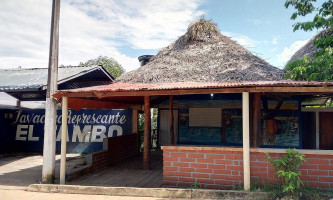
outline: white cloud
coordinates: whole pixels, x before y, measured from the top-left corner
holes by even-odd
[[[271,23],[271,21],[270,20],[262,19],[249,19],[251,20],[247,20],[252,24],[257,26],[260,25],[270,25]]]
[[[204,13],[197,9],[203,0],[189,0],[185,1],[173,0],[164,1],[148,0],[139,1],[133,0],[63,0],[61,4],[60,27],[59,64],[70,65],[76,65],[80,62],[95,58],[100,55],[109,56],[115,59],[128,71],[132,70],[140,66],[136,57],[130,57],[124,52],[118,50],[125,47],[139,50],[150,49],[158,49],[167,45],[185,32],[189,22],[197,18]],[[0,13],[0,67],[5,68],[21,66],[26,67],[47,67],[48,63],[50,22],[51,12],[51,1],[39,0],[27,0],[23,1],[15,0],[5,0],[1,2]]]
[[[289,60],[296,52],[297,51],[306,44],[309,40],[298,40],[300,41],[296,41],[289,46],[290,47],[285,47],[281,53],[277,56],[278,58],[278,62],[282,63],[282,65],[285,65]]]
[[[222,32],[223,35],[230,37],[239,44],[247,48],[254,48],[258,42],[259,41],[256,41],[249,37],[245,35],[235,33],[227,32]]]
[[[275,38],[274,36],[271,42],[273,45],[277,45],[278,43],[278,37],[275,36]]]
[[[259,45],[277,45],[279,41],[279,37],[277,36],[273,36],[272,40],[257,40],[253,39],[250,37],[246,35],[234,33],[228,32],[223,32],[221,33],[229,37],[230,37],[234,40],[239,44],[247,48],[255,48]]]

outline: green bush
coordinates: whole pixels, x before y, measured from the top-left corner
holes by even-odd
[[[276,171],[279,178],[281,178],[282,182],[282,191],[285,193],[294,193],[299,191],[301,184],[303,184],[301,180],[300,181],[301,172],[297,169],[305,162],[306,162],[305,156],[301,154],[294,149],[288,149],[286,154],[285,154],[280,158],[273,158],[267,153],[266,152],[267,158],[267,159],[273,167],[275,171]]]

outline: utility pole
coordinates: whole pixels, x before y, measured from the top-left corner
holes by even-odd
[[[59,35],[59,26],[60,4],[60,0],[53,0],[52,11],[51,28],[50,41],[49,58],[48,75],[46,97],[45,117],[44,134],[43,159],[42,178],[42,182],[50,184],[50,183],[54,183],[55,171],[55,159],[56,137],[56,102],[52,95],[56,92],[57,88],[58,70],[58,57]]]

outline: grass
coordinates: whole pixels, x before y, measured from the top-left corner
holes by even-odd
[[[250,191],[255,192],[266,192],[271,194],[272,199],[280,198],[286,195],[286,194],[282,192],[282,186],[279,184],[272,184],[260,182],[259,180],[255,180],[251,181]],[[303,188],[302,186],[298,193],[297,193],[293,195],[308,196],[312,196],[312,199],[320,200],[323,199],[327,199],[327,197],[331,197],[329,199],[333,197],[333,191],[331,190],[327,190],[309,187],[310,186],[304,186]],[[244,186],[237,186],[239,187],[235,188],[237,190],[244,190]]]

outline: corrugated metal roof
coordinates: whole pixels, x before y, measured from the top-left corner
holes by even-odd
[[[63,91],[74,93],[96,91],[104,92],[102,91],[135,91],[144,90],[148,91],[159,90],[165,90],[186,89],[196,89],[219,88],[224,88],[247,87],[257,87],[255,86],[262,87],[268,86],[277,87],[291,87],[296,86],[294,87],[307,86],[333,86],[333,82],[318,82],[314,81],[310,82],[306,81],[301,81],[284,80],[280,81],[248,81],[226,82],[186,82],[164,83],[122,83],[120,82],[112,84],[83,88],[68,90]]]
[[[27,89],[37,89],[47,85],[47,78],[48,68],[33,68],[27,69],[21,68],[23,69],[16,69],[0,70],[0,91],[16,90]],[[58,67],[58,82],[62,82],[75,77],[78,75],[82,75],[95,69],[101,68],[98,66],[93,66],[89,67]]]

